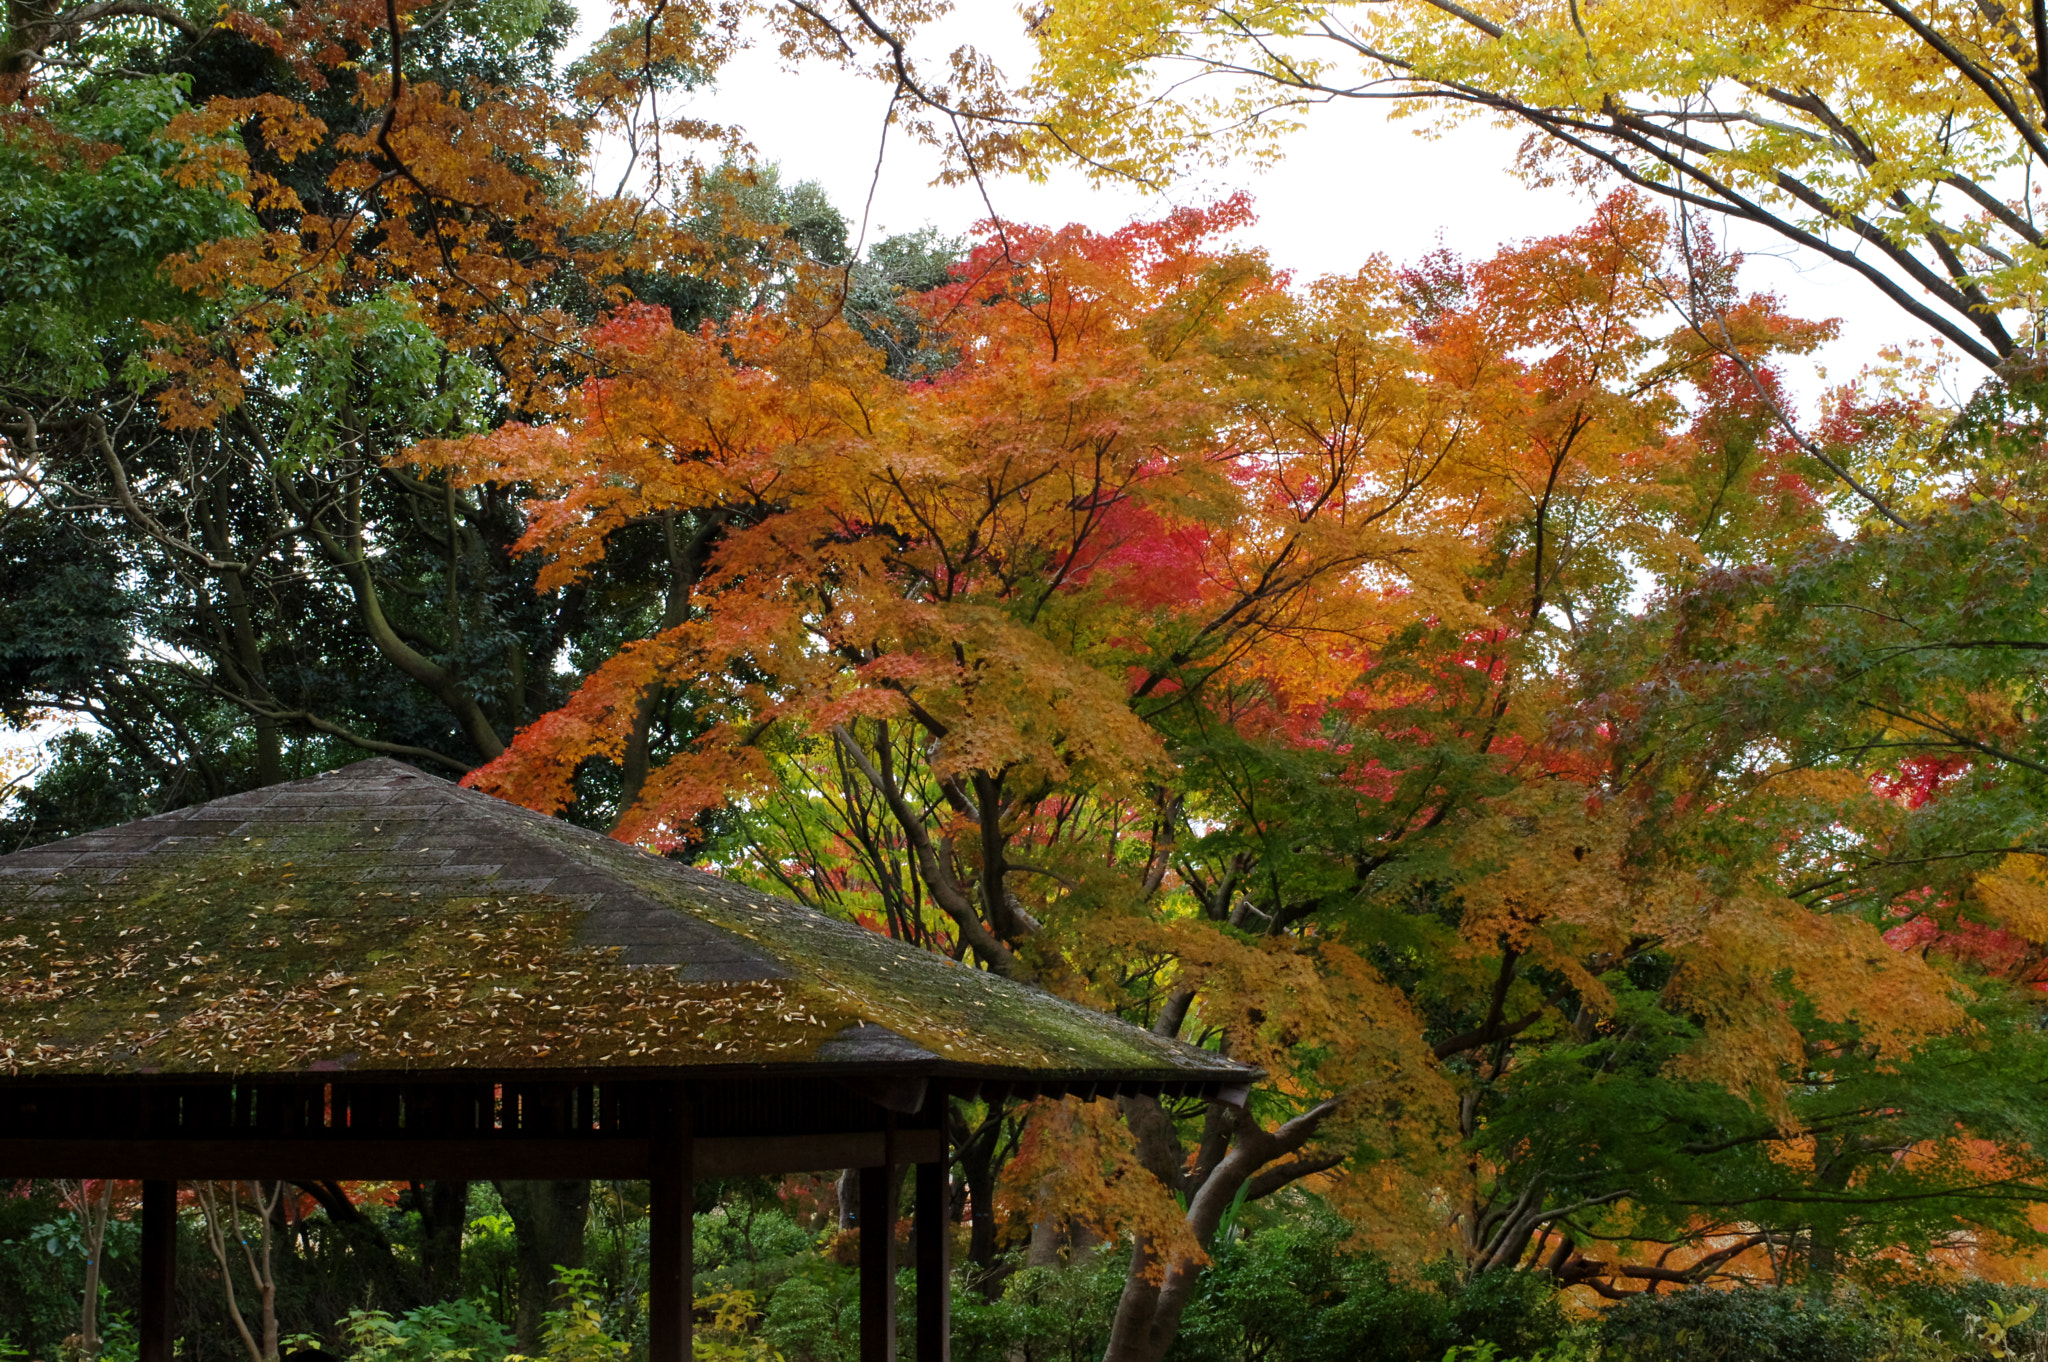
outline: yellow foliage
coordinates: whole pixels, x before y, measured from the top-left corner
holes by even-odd
[[[1208,1257],[1189,1228],[1184,1211],[1173,1192],[1141,1164],[1129,1131],[1112,1103],[1067,1098],[1055,1101],[1041,1099],[1030,1105],[1017,1155],[1004,1169],[998,1189],[998,1207],[1007,1215],[1033,1222],[1062,1215],[1075,1219],[1112,1243],[1130,1234],[1149,1241],[1157,1268],[1162,1275],[1172,1261],[1207,1263]]]
[[[1991,914],[1993,924],[2036,944],[2048,944],[2048,875],[2044,875],[2039,859],[2031,856],[2010,856],[1993,869],[1978,876],[1974,884],[1975,899]]]

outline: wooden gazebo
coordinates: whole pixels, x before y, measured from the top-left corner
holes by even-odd
[[[938,1362],[948,1354],[945,1095],[1238,1094],[1258,1072],[1060,999],[381,759],[0,857],[0,1177],[101,1177],[143,1180],[141,1362],[169,1362],[176,1181],[236,1178],[648,1178],[652,1195],[650,1362],[690,1358],[690,1207],[693,1176],[857,1168],[863,1204],[878,1206],[897,1166],[915,1164],[916,1356]],[[893,1236],[860,1236],[862,1362],[894,1362]]]

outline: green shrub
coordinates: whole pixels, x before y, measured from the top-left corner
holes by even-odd
[[[1006,1279],[1001,1297],[992,1303],[971,1292],[955,1291],[953,1298],[953,1357],[960,1362],[1099,1362],[1107,1343],[1116,1304],[1128,1265],[1127,1255],[1102,1250],[1066,1267],[1020,1268]]]
[[[1560,1303],[1555,1285],[1550,1279],[1523,1272],[1497,1271],[1482,1274],[1459,1284],[1446,1284],[1445,1291],[1450,1300],[1450,1330],[1459,1344],[1493,1344],[1504,1358],[1532,1356],[1557,1348],[1574,1330]]]
[[[858,1352],[858,1310],[854,1303],[853,1274],[825,1262],[806,1264],[807,1270],[786,1278],[769,1297],[760,1332],[766,1343],[790,1362],[851,1362]],[[962,1356],[956,1342],[955,1358]]]
[[[2048,1290],[1969,1279],[1954,1282],[1908,1281],[1886,1287],[1883,1299],[1896,1309],[1924,1321],[1928,1329],[1958,1346],[1982,1337],[1985,1325],[2003,1314],[2008,1318],[2032,1305],[2032,1315],[2010,1331],[2004,1346],[2017,1358],[2048,1358]],[[1988,1355],[1983,1348],[1976,1348],[1975,1356]]]
[[[1607,1311],[1600,1321],[1599,1335],[1605,1362],[1828,1362],[1868,1362],[1877,1351],[1882,1334],[1867,1312],[1831,1300],[1773,1288],[1698,1290],[1638,1296]]]
[[[511,1335],[476,1302],[462,1300],[419,1306],[395,1318],[381,1311],[352,1310],[342,1327],[356,1362],[499,1362],[512,1351],[514,1341]]]
[[[1375,1256],[1342,1252],[1349,1228],[1331,1216],[1312,1216],[1280,1222],[1217,1249],[1213,1265],[1204,1273],[1171,1355],[1173,1362],[1418,1362],[1439,1357],[1453,1339],[1453,1304],[1439,1289],[1397,1281],[1387,1264]]]
[[[51,1223],[70,1219],[54,1193],[54,1183],[5,1184],[15,1194],[0,1197],[0,1334],[31,1357],[55,1357],[63,1339],[79,1331],[83,1263],[65,1242],[51,1247]],[[125,1268],[127,1259],[114,1255],[112,1268]]]
[[[714,1272],[735,1264],[750,1264],[799,1255],[812,1247],[812,1236],[776,1207],[747,1204],[721,1208],[694,1216],[694,1258],[699,1274]]]

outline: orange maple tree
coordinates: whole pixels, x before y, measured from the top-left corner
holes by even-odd
[[[672,514],[695,526],[701,571],[669,627],[625,647],[471,782],[544,810],[569,805],[590,762],[643,763],[615,836],[705,854],[894,933],[1261,1063],[1278,1081],[1249,1103],[1043,1114],[1009,1175],[1016,1206],[1135,1237],[1111,1355],[1155,1359],[1169,1345],[1212,1236],[1232,1201],[1344,1169],[1331,1191],[1374,1234],[1415,1233],[1449,1197],[1455,1240],[1473,1267],[1542,1267],[1562,1283],[1700,1279],[1781,1232],[1738,1217],[1740,1246],[1651,1267],[1578,1253],[1598,1214],[1726,1238],[1727,1224],[1641,1205],[1680,1200],[1669,1168],[1609,1169],[1595,1191],[1516,1125],[1533,1094],[1576,1083],[1591,1114],[1646,1084],[1755,1129],[1730,1142],[1741,1158],[1807,1138],[1788,1076],[1811,1071],[1816,1027],[1854,1033],[1851,1052],[1884,1067],[1970,1025],[1946,974],[1884,945],[1876,925],[1788,900],[1763,861],[1708,877],[1655,851],[1670,818],[1636,796],[1584,699],[1646,645],[1626,639],[1639,574],[1683,581],[1712,552],[1754,553],[1823,533],[1825,517],[1752,388],[1773,352],[1809,348],[1827,332],[1732,290],[1735,263],[1699,248],[1681,265],[1663,218],[1622,194],[1583,229],[1470,266],[1444,257],[1301,286],[1218,239],[1246,219],[1241,200],[1106,234],[995,223],[949,283],[913,304],[951,358],[928,373],[896,374],[830,308],[830,281],[787,306],[687,332],[636,308],[589,333],[605,370],[570,399],[565,420],[415,447],[412,457],[460,482],[524,481],[549,496],[521,544],[548,554],[545,587],[574,583],[625,526]],[[684,693],[694,726],[659,753],[633,748],[649,695]],[[1721,290],[1719,345],[1683,326],[1660,338],[1674,288]],[[1624,1079],[1559,1056],[1602,1050]]]

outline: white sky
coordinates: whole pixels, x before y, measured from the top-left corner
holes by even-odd
[[[1252,193],[1259,221],[1239,239],[1265,248],[1275,264],[1305,278],[1355,270],[1377,251],[1405,262],[1443,243],[1464,256],[1484,256],[1505,242],[1567,230],[1588,218],[1592,200],[1569,188],[1530,189],[1508,170],[1523,132],[1468,122],[1431,139],[1418,134],[1425,119],[1389,120],[1385,105],[1355,101],[1314,110],[1305,129],[1287,138],[1285,161],[1261,173],[1249,167],[1152,197],[1128,188],[1095,188],[1077,173],[1062,173],[1039,185],[1019,178],[995,179],[986,186],[994,209],[1006,218],[1052,226],[1076,221],[1107,230],[1183,203],[1205,203],[1240,187]],[[788,72],[771,49],[744,51],[722,74],[715,88],[694,95],[691,113],[744,128],[763,159],[780,162],[785,183],[814,179],[856,224],[874,183],[869,239],[930,224],[960,235],[987,212],[974,186],[933,187],[939,155],[892,129],[878,182],[873,179],[889,90],[875,81],[816,63]],[[1797,251],[1766,232],[1739,226],[1722,238],[1749,254],[1744,283],[1783,294],[1796,315],[1844,320],[1843,337],[1806,365],[1788,364],[1794,392],[1810,402],[1824,384],[1851,378],[1880,348],[1927,334],[1849,270]],[[1026,74],[1032,53],[1011,0],[959,0],[959,10],[921,40],[915,57],[932,69],[955,43],[969,43],[998,60],[1013,79]],[[1979,375],[1966,363],[1960,377],[1973,387]]]

